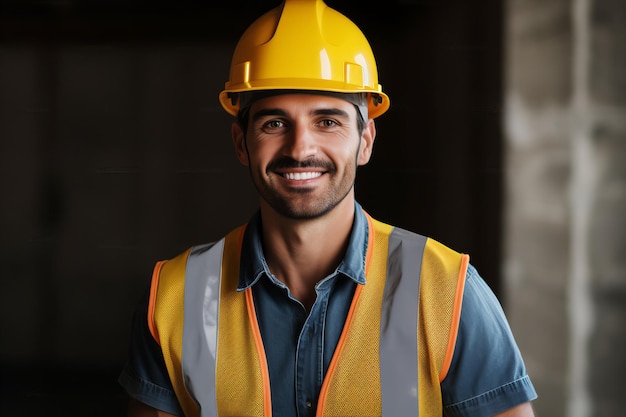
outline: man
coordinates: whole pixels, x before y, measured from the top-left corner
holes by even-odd
[[[130,359],[119,380],[131,397],[130,416],[424,416],[533,416],[529,401],[537,397],[498,301],[464,255],[419,235],[375,221],[354,199],[356,168],[369,162],[376,133],[374,119],[389,109],[389,99],[378,83],[374,58],[366,38],[352,22],[319,0],[289,0],[260,18],[244,33],[233,55],[230,78],[219,98],[225,110],[238,117],[231,130],[236,156],[248,169],[260,196],[260,209],[252,219],[217,242],[196,247],[155,267],[149,295],[134,320]]]

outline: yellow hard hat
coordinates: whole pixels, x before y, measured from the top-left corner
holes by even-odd
[[[266,90],[309,90],[345,93],[368,93],[368,113],[370,118],[378,117],[390,107],[389,99],[378,82],[376,62],[369,43],[358,27],[342,14],[329,7],[321,0],[285,0],[281,5],[258,18],[244,33],[237,44],[232,58],[229,81],[225,83],[225,88],[219,95],[220,103],[229,114],[236,115],[239,109],[238,93]]]

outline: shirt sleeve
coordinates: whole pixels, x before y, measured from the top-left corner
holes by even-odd
[[[474,267],[470,265],[467,272],[458,335],[450,370],[441,385],[445,417],[470,416],[474,417],[491,416],[525,402],[535,399],[537,395],[531,381],[526,372],[524,363],[501,306],[494,294],[477,272]]]
[[[173,389],[165,363],[161,349],[150,333],[147,321],[148,297],[148,291],[133,315],[128,359],[118,379],[120,384],[130,396],[143,403],[160,410],[179,416],[184,416]]]

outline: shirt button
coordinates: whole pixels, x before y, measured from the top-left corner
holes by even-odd
[[[306,403],[305,403],[307,408],[311,408],[312,406],[312,402],[308,400],[307,399]]]

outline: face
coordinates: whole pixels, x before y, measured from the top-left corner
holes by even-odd
[[[366,164],[369,160],[375,135],[374,121],[370,119],[362,133],[358,133],[356,109],[352,103],[338,98],[320,95],[286,94],[260,99],[251,105],[246,134],[236,122],[231,130],[238,159],[249,168],[253,181],[261,196],[261,204],[269,207],[282,216],[293,219],[310,219],[322,216],[347,199],[354,200],[354,184],[357,166]]]

